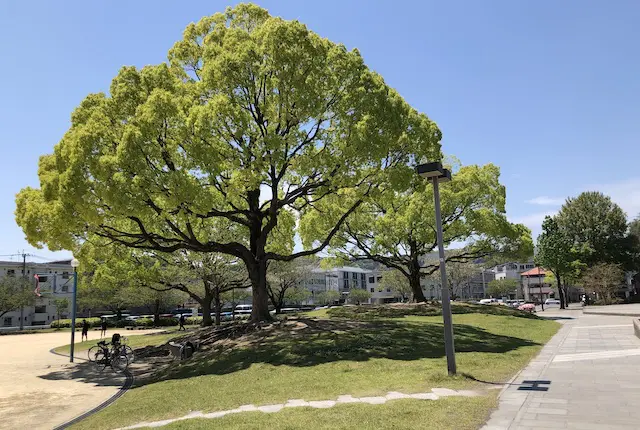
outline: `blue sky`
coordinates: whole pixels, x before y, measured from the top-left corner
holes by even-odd
[[[299,20],[324,37],[360,50],[368,65],[378,72],[414,106],[437,122],[444,134],[443,149],[467,164],[495,163],[502,168],[502,180],[507,188],[507,208],[510,219],[528,224],[537,235],[543,215],[556,211],[564,198],[588,189],[606,192],[634,218],[640,211],[640,47],[640,2],[619,0],[613,2],[584,0],[544,1],[343,1],[304,2],[300,1],[260,1],[272,14]],[[22,250],[51,258],[64,255],[31,249],[14,220],[14,195],[25,185],[37,186],[37,158],[51,151],[69,125],[70,113],[89,92],[106,91],[121,65],[141,66],[165,61],[167,52],[189,22],[224,9],[230,2],[192,0],[188,2],[136,1],[37,1],[4,3],[0,17],[0,144],[6,157],[0,171],[0,256]]]

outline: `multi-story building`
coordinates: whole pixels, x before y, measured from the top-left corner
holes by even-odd
[[[522,273],[534,268],[535,264],[531,261],[525,263],[517,262],[508,262],[494,266],[488,269],[491,272],[493,272],[495,280],[506,279],[514,279],[518,281],[518,284],[514,298],[523,299],[527,300],[522,280]]]
[[[381,271],[377,270],[364,269],[359,267],[347,266],[328,269],[322,269],[318,268],[313,270],[304,283],[305,288],[311,291],[312,296],[309,302],[314,304],[314,297],[318,294],[330,290],[337,291],[341,296],[340,302],[345,302],[348,298],[350,291],[357,288],[366,290],[372,295],[368,303],[384,303],[398,301],[397,294],[389,289],[384,289],[379,286],[380,281],[382,277]]]
[[[521,273],[521,283],[524,295],[524,299],[529,302],[542,302],[552,296],[556,295],[555,291],[551,288],[551,284],[545,281],[545,279],[547,272],[539,267],[535,267],[530,270]]]
[[[29,326],[48,325],[58,317],[58,312],[54,303],[56,299],[67,298],[71,304],[73,285],[73,269],[69,260],[46,263],[0,261],[0,277],[26,277],[32,291],[36,289],[36,281],[33,275],[38,275],[41,297],[36,297],[34,305],[22,308],[22,312],[18,310],[7,313],[0,318],[0,327],[20,327],[22,317],[22,326]],[[60,313],[60,318],[67,318],[70,312],[69,307]]]

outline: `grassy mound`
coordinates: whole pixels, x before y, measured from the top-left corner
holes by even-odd
[[[328,316],[334,318],[341,318],[357,320],[370,320],[380,318],[402,318],[408,316],[437,316],[442,315],[441,303],[437,302],[426,302],[428,303],[410,304],[374,305],[366,306],[345,306],[333,308],[327,311]],[[539,319],[535,314],[499,305],[481,305],[462,303],[457,303],[451,302],[452,314],[468,314],[472,313],[505,316],[532,319]]]

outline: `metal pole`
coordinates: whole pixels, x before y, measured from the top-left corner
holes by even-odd
[[[438,178],[433,179],[437,240],[438,244],[442,291],[442,306],[444,327],[445,349],[448,371],[449,375],[456,375],[456,370],[455,353],[453,331],[451,308],[449,290],[447,282],[443,238],[442,222],[440,202]]]
[[[76,308],[77,286],[77,268],[74,267],[74,281],[73,286],[72,307],[71,330],[70,358],[70,362],[73,364],[74,360],[75,325],[76,317]]]
[[[27,279],[26,274],[26,255],[23,250],[22,258],[23,256],[23,270],[22,268],[23,276],[23,283],[21,288],[22,290],[23,296],[24,294],[24,290],[27,282],[26,279]],[[21,331],[24,329],[24,305],[22,305],[20,309],[20,322],[19,327]],[[21,297],[21,302],[23,299],[23,297]]]

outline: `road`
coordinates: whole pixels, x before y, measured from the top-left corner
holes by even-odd
[[[69,343],[69,331],[63,332],[0,336],[0,429],[50,429],[69,420],[98,405],[116,393],[124,381],[124,376],[118,376],[109,370],[99,373],[87,363],[78,359],[76,364],[70,364],[68,358],[50,353],[50,349]],[[99,331],[93,331],[88,334],[90,340],[99,338]],[[78,357],[86,358],[86,351],[78,353]]]

